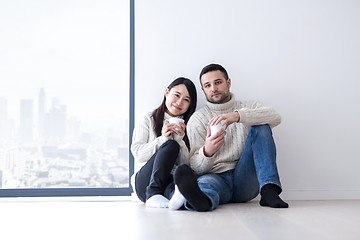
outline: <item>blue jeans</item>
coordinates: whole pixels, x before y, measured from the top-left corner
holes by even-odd
[[[270,183],[278,186],[279,194],[281,191],[281,186],[276,163],[276,149],[271,129],[268,125],[259,125],[250,127],[243,152],[235,168],[222,173],[211,173],[200,176],[197,181],[200,189],[206,194],[211,201],[212,205],[210,210],[214,210],[220,204],[230,203],[231,202],[240,203],[249,201],[255,198],[259,193],[261,188],[265,185]],[[184,205],[189,208],[188,204]]]

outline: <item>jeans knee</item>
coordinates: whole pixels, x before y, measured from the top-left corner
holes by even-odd
[[[265,136],[272,135],[272,131],[269,125],[267,124],[263,124],[265,125],[260,125],[252,126],[250,127],[250,131],[252,131],[256,134],[254,135],[261,136]]]

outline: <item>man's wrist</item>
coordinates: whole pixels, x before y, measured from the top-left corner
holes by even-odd
[[[240,113],[236,110],[234,111],[236,118],[236,122],[240,122]]]
[[[214,154],[210,154],[206,152],[205,145],[203,148],[203,153],[205,157],[212,157],[213,155]]]

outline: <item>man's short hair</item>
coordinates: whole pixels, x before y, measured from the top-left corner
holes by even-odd
[[[201,79],[202,75],[206,74],[206,73],[219,70],[220,71],[221,71],[226,81],[227,79],[228,81],[228,77],[229,78],[226,70],[225,69],[225,68],[218,64],[210,64],[206,66],[202,69],[202,70],[199,77],[200,83],[201,85]]]

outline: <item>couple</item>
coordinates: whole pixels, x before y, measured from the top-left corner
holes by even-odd
[[[144,164],[141,168],[133,177],[132,185],[134,190],[141,201],[145,202],[146,207],[168,208],[174,211],[183,207],[200,212],[214,210],[218,205],[233,202],[248,202],[261,193],[260,205],[276,208],[287,208],[288,204],[278,197],[282,190],[276,163],[276,149],[271,129],[281,123],[281,118],[272,108],[264,107],[259,101],[237,101],[230,91],[231,82],[226,70],[219,64],[210,64],[202,69],[200,76],[200,83],[207,100],[206,105],[202,108],[195,112],[197,100],[196,88],[191,80],[184,78],[178,78],[171,83],[166,90],[162,104],[152,112],[143,117],[134,130],[131,150],[136,162]],[[184,122],[179,125],[168,123],[171,117],[183,118]],[[220,124],[225,128],[216,133],[211,133],[210,126]]]

